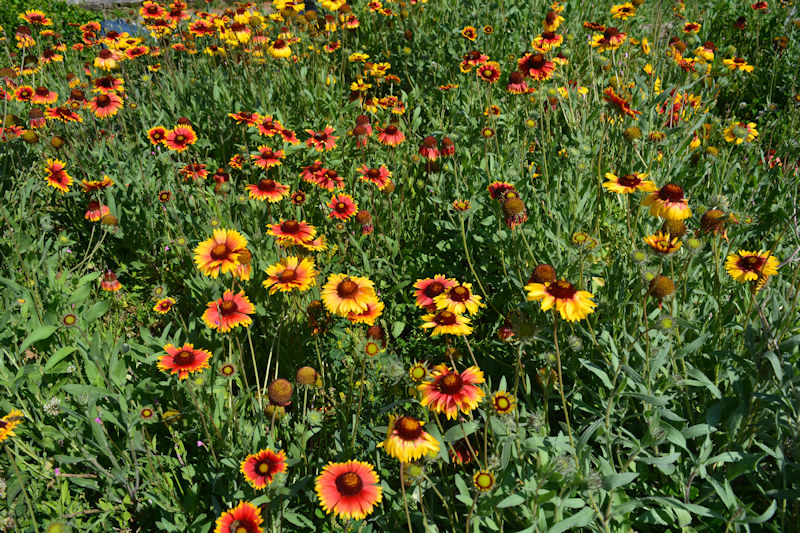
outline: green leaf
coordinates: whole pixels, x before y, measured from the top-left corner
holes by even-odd
[[[557,523],[551,528],[547,530],[547,533],[561,533],[576,528],[587,527],[593,520],[594,514],[591,508],[584,507],[581,511]]]
[[[520,494],[511,494],[499,502],[496,506],[496,508],[502,508],[513,507],[521,504],[527,500]]]
[[[71,346],[66,346],[61,348],[57,351],[48,359],[46,364],[44,368],[45,374],[59,363],[65,358],[71,354],[76,351],[76,348]]]
[[[48,338],[58,329],[54,326],[42,326],[31,332],[25,339],[19,348],[19,353],[24,352],[29,347],[35,343]]]
[[[405,328],[406,324],[405,322],[398,321],[394,321],[392,325],[392,336],[396,338],[400,336]]]
[[[102,300],[97,302],[84,314],[84,318],[87,323],[91,323],[102,316],[107,312],[110,307],[111,303],[109,300]]]
[[[602,482],[605,490],[612,491],[622,486],[630,483],[639,476],[639,472],[629,472],[625,473],[615,474],[604,477]]]
[[[463,432],[461,425],[455,426],[449,429],[445,434],[443,438],[445,442],[455,442],[470,435],[476,431],[478,427],[478,423],[474,421],[470,421],[463,425]]]

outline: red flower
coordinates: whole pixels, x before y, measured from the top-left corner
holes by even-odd
[[[210,367],[208,360],[213,356],[209,351],[201,349],[195,349],[192,343],[186,343],[180,348],[168,343],[164,348],[167,354],[160,357],[156,367],[163,371],[169,371],[171,375],[177,373],[180,380],[186,379],[190,373],[197,372]]]
[[[331,211],[328,215],[329,218],[335,218],[343,220],[347,220],[355,214],[358,210],[358,206],[350,195],[339,193],[341,194],[334,195],[327,204]]]
[[[250,315],[255,311],[254,307],[243,291],[235,294],[231,291],[225,291],[222,298],[208,303],[208,307],[201,318],[209,328],[216,329],[221,333],[227,332],[240,325],[249,326],[252,322]]]
[[[276,453],[268,449],[263,449],[256,453],[250,455],[241,463],[240,470],[244,475],[247,481],[256,489],[264,489],[267,485],[273,481],[275,475],[279,473],[284,473],[287,469],[286,456],[284,452],[280,451]]]

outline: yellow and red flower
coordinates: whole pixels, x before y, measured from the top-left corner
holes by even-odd
[[[673,237],[668,233],[660,231],[656,233],[645,237],[644,241],[650,248],[653,252],[661,254],[670,254],[679,250],[682,244],[677,236]]]
[[[110,212],[109,206],[101,205],[97,200],[92,200],[88,205],[85,213],[84,218],[92,222],[98,222],[102,217]]]
[[[342,273],[330,274],[327,282],[322,288],[322,300],[325,307],[330,313],[338,316],[345,317],[350,313],[358,314],[368,310],[369,304],[374,304],[377,300],[373,282],[365,277],[352,276]]]
[[[736,254],[731,254],[727,257],[725,265],[726,270],[733,279],[740,283],[751,282],[761,280],[777,274],[779,265],[778,259],[773,256],[770,251],[751,252],[745,250],[741,250]]]
[[[53,160],[48,158],[45,168],[45,178],[49,185],[62,192],[65,193],[69,191],[69,187],[73,182],[73,178],[65,171],[65,163],[62,161],[57,159]]]
[[[35,91],[33,95],[30,99],[31,103],[38,104],[52,104],[58,100],[58,94],[44,87],[39,86]]]
[[[154,306],[153,310],[161,314],[165,314],[170,311],[175,303],[174,299],[170,297],[164,297],[166,298],[159,299]]]
[[[434,313],[427,314],[422,317],[423,323],[420,327],[424,329],[431,329],[431,337],[442,334],[463,335],[467,335],[471,334],[473,330],[470,324],[470,320],[462,315],[446,310],[441,310]]]
[[[348,313],[347,318],[351,323],[363,323],[369,326],[374,325],[375,320],[381,315],[385,307],[384,303],[377,299],[375,301],[367,302],[366,309],[358,313],[352,312]]]
[[[323,130],[317,131],[309,129],[304,130],[311,136],[306,141],[306,145],[313,148],[319,152],[332,150],[336,148],[336,141],[339,137],[331,135],[335,130],[332,126],[328,125]]]
[[[414,283],[413,288],[416,289],[414,293],[416,300],[416,305],[421,308],[426,308],[432,311],[436,310],[435,298],[441,295],[450,288],[459,284],[456,280],[448,278],[442,275],[437,274],[432,278],[419,279]]]
[[[471,315],[476,313],[481,306],[485,305],[480,302],[481,298],[472,291],[472,285],[469,283],[460,283],[447,288],[444,292],[433,298],[437,310],[441,310],[445,309],[454,313],[461,314],[467,312]]]
[[[407,463],[419,459],[425,455],[434,455],[439,451],[440,445],[438,441],[423,429],[424,422],[410,416],[404,416],[398,417],[391,415],[386,439],[377,446],[383,447],[387,454],[397,459],[402,463]]]
[[[608,27],[600,33],[593,35],[590,45],[598,49],[598,52],[603,52],[607,50],[615,50],[621,46],[625,41],[627,37],[626,33],[620,31],[614,27]]]
[[[240,466],[240,470],[249,484],[257,490],[261,490],[267,487],[273,480],[276,474],[287,472],[286,454],[283,451],[275,452],[269,449],[263,449],[258,452],[247,456]]]
[[[265,169],[273,168],[282,164],[282,161],[285,157],[285,150],[280,150],[274,151],[268,146],[262,145],[257,148],[259,154],[251,154],[251,158],[255,166]]]
[[[373,167],[369,167],[366,165],[362,165],[358,170],[361,175],[359,179],[362,181],[367,181],[371,182],[377,186],[382,191],[390,181],[392,174],[385,165],[381,165],[377,168]]]
[[[245,186],[249,193],[249,198],[261,201],[267,201],[271,203],[277,202],[289,195],[289,187],[274,180],[266,178],[262,178],[258,184],[249,184]]]
[[[249,316],[256,310],[243,291],[235,294],[231,291],[225,291],[222,298],[208,303],[208,307],[201,318],[207,326],[212,329],[216,329],[221,333],[225,333],[240,325],[247,327],[252,323],[252,318]]]
[[[653,182],[645,179],[648,173],[636,173],[619,176],[609,172],[604,176],[608,181],[603,183],[603,187],[612,192],[620,194],[629,194],[638,190],[646,192],[652,192],[658,190]]]
[[[658,216],[670,220],[683,220],[691,216],[691,211],[688,205],[688,200],[685,196],[683,188],[675,183],[668,183],[656,191],[652,192],[642,201],[642,205],[649,206],[649,212],[654,216]]]
[[[491,84],[496,83],[499,79],[501,74],[499,64],[495,61],[488,61],[476,68],[476,73],[479,78]]]
[[[147,133],[147,136],[151,144],[155,145],[164,144],[168,130],[161,126],[155,126],[157,127],[150,128]]]
[[[456,419],[459,411],[468,414],[481,402],[485,395],[482,389],[477,385],[485,382],[484,373],[477,367],[473,366],[459,372],[449,369],[444,363],[434,367],[430,374],[431,380],[419,385],[418,389],[421,394],[421,406],[427,406],[431,410],[438,413],[444,413],[448,419]]]
[[[114,93],[100,94],[88,102],[87,107],[93,112],[95,116],[102,119],[116,115],[123,105],[123,101],[121,97]]]
[[[536,81],[544,81],[551,78],[555,69],[555,63],[546,59],[544,55],[540,54],[526,53],[522,57],[518,59],[518,69],[525,77],[529,77]]]
[[[280,242],[290,242],[296,244],[303,244],[313,240],[316,234],[316,228],[304,221],[299,221],[291,220],[283,220],[277,224],[267,225],[268,234],[278,238]]]
[[[390,124],[384,128],[377,127],[379,132],[378,137],[378,141],[382,144],[393,147],[395,147],[402,143],[405,139],[405,135],[394,124]]]
[[[27,10],[23,13],[19,14],[18,17],[24,20],[30,24],[45,26],[49,26],[53,24],[52,20],[46,16],[45,12],[38,10],[35,9],[31,10]]]
[[[215,533],[263,533],[261,526],[263,520],[259,508],[247,502],[240,502],[235,508],[227,510],[217,519]]]
[[[328,463],[315,481],[315,489],[321,506],[328,514],[332,512],[339,518],[361,520],[373,512],[375,505],[382,501],[382,489],[379,485],[380,480],[373,467],[369,463],[351,460],[345,463]]]
[[[726,127],[723,133],[726,141],[738,145],[744,142],[752,142],[759,136],[754,122],[747,123],[739,122],[733,122]]]
[[[315,277],[317,274],[315,267],[314,260],[310,258],[302,258],[290,256],[283,259],[277,263],[267,268],[266,273],[268,277],[263,283],[264,287],[269,289],[269,293],[273,294],[277,292],[288,292],[296,289],[301,292],[306,291],[315,284]]]
[[[541,310],[546,311],[554,307],[559,312],[562,319],[571,322],[583,319],[593,312],[596,305],[592,300],[593,295],[587,291],[579,290],[570,283],[562,279],[553,282],[539,283],[528,283],[524,288],[527,292],[527,300],[532,301],[541,301]]]
[[[197,142],[197,135],[191,125],[179,125],[174,128],[166,132],[164,143],[169,149],[180,153],[184,151]]]
[[[198,372],[206,368],[211,368],[207,361],[213,356],[209,351],[201,349],[195,349],[193,343],[186,343],[181,347],[177,347],[171,344],[164,345],[164,349],[168,354],[160,357],[157,366],[159,370],[168,371],[172,374],[177,374],[180,380],[186,379],[190,373]]]
[[[24,419],[24,415],[20,410],[12,409],[9,413],[0,419],[0,444],[11,437],[15,436],[14,430]]]
[[[334,195],[326,205],[332,211],[328,214],[328,218],[334,218],[342,220],[347,220],[353,216],[358,210],[358,205],[351,196],[343,193]]]
[[[603,99],[607,102],[622,115],[627,115],[638,120],[637,114],[638,116],[642,113],[631,109],[629,103],[623,98],[617,95],[613,87],[609,87],[604,90]]]
[[[237,230],[215,229],[212,237],[202,242],[194,250],[194,260],[199,270],[204,274],[216,279],[220,273],[225,274],[235,269],[240,263],[238,254],[247,248],[247,241]]]

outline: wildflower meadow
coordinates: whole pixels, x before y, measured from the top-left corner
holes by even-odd
[[[11,1],[0,8],[0,291],[0,531],[254,532],[447,532],[800,531],[800,9],[790,0],[633,0],[629,2],[474,0],[276,0],[258,3],[155,1],[95,12],[49,0]]]

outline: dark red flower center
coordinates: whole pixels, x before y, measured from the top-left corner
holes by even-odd
[[[195,355],[193,351],[185,350],[181,350],[173,357],[173,361],[175,365],[184,366],[191,365],[195,359]]]
[[[47,96],[49,93],[48,89],[44,87],[38,87],[35,92],[37,95],[42,96]]]
[[[347,205],[343,202],[338,202],[336,205],[336,211],[342,212],[347,210]]]
[[[556,35],[554,32],[550,31],[546,31],[541,34],[542,39],[546,41],[555,40],[556,40]]]
[[[738,64],[742,64],[746,62],[745,61],[743,58],[736,57],[738,58],[734,58],[733,62]]]
[[[684,197],[684,192],[682,187],[676,184],[670,183],[661,188],[658,192],[658,197],[662,200],[671,202],[675,203],[683,201]]]
[[[319,132],[313,135],[314,139],[321,142],[324,141],[328,139],[328,137],[327,133],[323,132]]]
[[[482,70],[484,71],[482,72],[484,77],[492,77],[494,73],[492,69],[488,67]]]
[[[603,35],[605,39],[610,39],[619,35],[619,33],[620,33],[618,29],[614,27],[610,27],[605,30],[604,29]]]
[[[447,326],[454,325],[456,322],[456,316],[453,312],[445,311],[438,312],[434,320],[437,324]]]
[[[390,135],[394,135],[398,132],[398,128],[392,125],[388,126],[387,126],[385,130],[384,130],[386,134]]]
[[[618,183],[623,186],[628,187],[635,187],[640,184],[642,180],[635,174],[627,174],[618,178]]]
[[[292,220],[288,220],[281,223],[280,228],[283,233],[291,234],[299,232],[300,228],[299,222]]]
[[[340,298],[346,299],[350,299],[357,293],[358,289],[358,284],[352,280],[348,277],[346,277],[338,284],[337,289],[337,293]]]
[[[100,50],[99,57],[105,59],[112,57],[112,53],[111,51],[107,49]]]
[[[371,168],[366,173],[369,178],[376,179],[380,176],[380,174],[379,170],[375,168]]]
[[[258,186],[259,191],[266,192],[275,191],[276,187],[275,181],[271,179],[260,179]]]
[[[232,300],[224,300],[219,306],[220,312],[223,316],[227,316],[232,314],[238,311],[238,305]]]
[[[449,373],[441,377],[437,386],[437,390],[441,393],[447,395],[454,395],[460,392],[463,387],[463,380],[458,373]]]
[[[217,244],[210,250],[210,255],[213,260],[220,260],[229,256],[230,252],[226,244]]]
[[[546,15],[545,22],[546,20],[547,24],[552,25],[557,19],[557,13],[551,10]]]
[[[98,95],[96,102],[98,107],[105,107],[109,106],[111,102],[111,98],[109,96],[105,95],[100,95],[99,97]]]
[[[546,62],[545,57],[541,54],[532,55],[528,60],[527,64],[529,69],[537,70],[541,70],[545,66]]]
[[[268,474],[271,470],[271,466],[268,460],[264,460],[260,461],[255,465],[255,469],[259,474],[264,475]]]
[[[338,491],[343,495],[347,497],[357,496],[362,490],[364,485],[363,481],[359,475],[354,472],[347,472],[339,475],[335,480],[335,484]]]
[[[423,431],[422,426],[419,421],[411,417],[403,416],[396,420],[394,427],[398,435],[402,440],[413,441],[417,439],[421,436]]]
[[[468,300],[470,296],[470,291],[465,287],[459,285],[453,288],[450,292],[450,300],[462,302]]]
[[[522,83],[523,79],[523,75],[519,72],[515,71],[509,75],[509,83],[516,84]]]
[[[285,41],[282,39],[276,39],[273,44],[273,48],[278,49],[285,47],[286,45]]]
[[[180,143],[185,142],[186,138],[184,135],[180,134],[175,137],[175,141],[179,142]]]
[[[334,170],[330,169],[326,171],[325,175],[327,179],[334,180],[338,177],[338,173]]]
[[[296,271],[292,269],[286,269],[279,275],[279,279],[281,283],[287,283],[292,281],[296,279]]]
[[[577,290],[572,284],[564,280],[558,280],[558,281],[551,283],[547,289],[547,292],[556,299],[570,299],[576,294]]]
[[[423,144],[425,147],[432,148],[436,147],[437,141],[436,143],[436,139],[432,136],[428,136],[423,139]]]
[[[5,428],[8,424],[8,422],[1,420],[0,421],[0,430],[5,429]]]
[[[766,260],[762,257],[753,255],[742,257],[738,260],[737,266],[743,270],[757,273],[760,272]]]
[[[433,298],[443,293],[445,289],[444,285],[440,282],[434,281],[426,287],[423,291],[424,294],[430,298]]]

